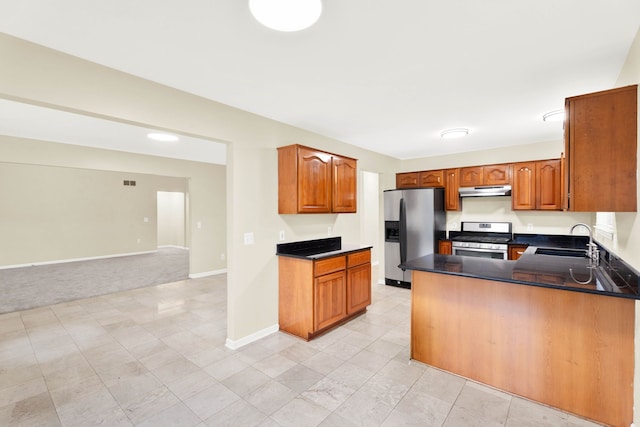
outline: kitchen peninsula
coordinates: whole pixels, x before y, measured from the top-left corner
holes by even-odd
[[[619,426],[632,424],[633,408],[635,298],[638,299],[638,274],[620,275],[615,271],[627,266],[609,254],[604,254],[602,264],[596,267],[587,257],[539,255],[536,247],[530,246],[519,260],[513,261],[442,255],[430,255],[406,262],[403,267],[413,271],[411,319],[411,357],[424,363],[593,420]]]

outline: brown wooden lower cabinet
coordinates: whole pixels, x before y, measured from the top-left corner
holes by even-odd
[[[452,242],[449,240],[439,240],[439,248],[438,252],[439,254],[450,255],[452,254]]]
[[[508,244],[508,259],[511,260],[516,260],[520,258],[524,253],[529,245],[512,244]]]
[[[535,401],[609,425],[628,426],[633,422],[633,396],[635,300],[578,292],[486,280],[453,275],[414,271],[412,276],[411,323],[411,357],[424,363]]]
[[[371,302],[371,275],[370,248],[343,255],[315,260],[283,256],[279,256],[279,326],[281,330],[308,340],[365,312],[367,307]]]
[[[313,308],[314,316],[313,330],[319,330],[331,325],[342,319],[346,316],[346,272],[343,270],[338,272],[324,275],[316,278],[314,285],[314,306]]]

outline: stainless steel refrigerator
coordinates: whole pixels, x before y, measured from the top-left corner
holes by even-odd
[[[389,190],[384,191],[385,249],[385,283],[389,285],[407,288],[411,287],[411,272],[400,269],[398,265],[406,261],[437,252],[439,240],[445,238],[446,232],[446,219],[444,207],[444,188],[423,188],[421,189]]]

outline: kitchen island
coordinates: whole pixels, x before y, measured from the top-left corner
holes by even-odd
[[[402,267],[412,270],[411,357],[424,363],[551,406],[597,421],[618,426],[629,426],[633,418],[634,334],[637,276],[632,277],[626,286],[617,286],[620,281],[605,274],[610,264],[605,263],[597,268],[589,268],[589,259],[538,255],[535,247],[529,247],[521,259],[512,261],[441,255],[430,255],[406,262]],[[596,269],[601,279],[606,276],[606,280],[595,280]]]

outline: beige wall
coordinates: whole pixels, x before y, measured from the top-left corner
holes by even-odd
[[[287,241],[326,237],[328,227],[347,242],[359,243],[365,241],[361,227],[362,213],[335,215],[277,215],[277,146],[299,143],[358,158],[360,170],[378,173],[380,191],[395,187],[395,171],[416,170],[558,157],[563,148],[560,140],[545,143],[465,154],[405,161],[400,161],[169,88],[4,35],[0,35],[0,56],[6,59],[0,69],[0,97],[44,105],[101,117],[159,128],[228,143],[228,161],[226,177],[226,192],[228,276],[228,335],[231,345],[237,344],[277,325],[277,261],[274,253],[280,229],[285,231]],[[593,222],[591,214],[537,213],[514,214],[505,206],[506,200],[463,201],[463,212],[450,214],[449,223],[494,215],[513,221],[516,232],[527,232],[526,225],[532,222],[535,232],[565,232],[573,222]],[[191,229],[195,218],[216,202],[215,197],[195,197],[210,194],[210,182],[191,178]],[[208,242],[219,237],[209,234],[192,234],[190,246],[208,248]],[[219,251],[206,249],[197,261],[204,264],[219,256]],[[628,227],[625,221],[618,221],[619,234],[633,231],[633,240],[638,241],[637,227]],[[254,232],[255,244],[246,246],[242,243],[245,232]],[[381,201],[378,205],[382,219]]]
[[[277,264],[275,248],[280,230],[285,230],[287,241],[326,237],[329,225],[335,235],[341,235],[344,242],[360,242],[360,213],[337,215],[277,215],[277,146],[299,143],[357,158],[361,170],[380,173],[380,188],[392,188],[399,161],[245,112],[85,61],[5,35],[0,35],[0,57],[4,58],[0,71],[0,97],[72,111],[229,143],[226,180],[228,299],[228,334],[230,345],[235,346],[263,331],[272,330],[277,324]],[[190,182],[190,207],[191,225],[209,206],[222,205],[211,190],[212,183],[192,178]],[[192,233],[190,245],[192,249],[203,247],[220,236]],[[202,258],[195,261],[204,263],[219,256],[219,250],[200,251]],[[254,232],[255,244],[246,246],[242,243],[244,232]],[[120,167],[128,168],[130,161]]]
[[[637,213],[615,213],[614,218],[615,233],[613,239],[604,239],[603,243],[610,249],[640,271],[640,223]],[[640,30],[639,30],[631,47],[627,58],[616,83],[617,86],[622,86],[640,83]],[[635,360],[634,397],[634,425],[640,425],[640,368],[640,325],[640,301],[636,301],[635,336],[634,344],[636,349]],[[638,170],[640,170],[640,148],[638,154]],[[638,117],[640,123],[640,100],[639,98]],[[637,195],[640,201],[640,185]]]
[[[603,239],[604,244],[623,259],[627,261],[638,270],[640,270],[640,223],[637,213],[615,213],[615,234],[612,240]],[[615,86],[624,86],[640,83],[640,30],[639,30],[632,45],[628,56]],[[638,155],[638,170],[640,170],[640,149]],[[640,186],[638,186],[638,196],[637,200],[640,200]],[[640,123],[640,99],[638,111]]]
[[[156,191],[188,191],[192,204],[187,222],[190,232],[186,240],[190,249],[190,274],[200,274],[224,270],[227,262],[220,259],[220,254],[226,254],[225,205],[219,202],[226,194],[226,170],[224,166],[113,151],[26,139],[0,136],[0,157],[3,161],[3,170],[11,172],[0,185],[0,193],[12,191],[16,206],[10,208],[32,212],[46,195],[52,197],[48,204],[61,213],[71,204],[71,214],[80,209],[87,217],[63,222],[65,233],[70,232],[78,248],[71,246],[45,250],[37,247],[43,235],[33,232],[45,230],[51,223],[41,210],[42,225],[26,220],[7,232],[12,240],[8,248],[13,251],[12,245],[21,246],[20,239],[25,238],[21,253],[0,255],[0,265],[21,264],[25,262],[80,258],[152,250],[156,250]],[[100,212],[111,202],[128,213],[110,226],[111,217],[106,219]],[[28,192],[39,191],[38,198],[13,189],[24,185],[39,183],[53,188],[51,192],[32,187]],[[103,243],[89,242],[85,233],[100,233],[108,224],[114,235],[99,234],[105,239]],[[76,192],[86,192],[100,207],[83,206],[84,201],[73,197]],[[123,179],[136,179],[137,187],[123,187]],[[4,201],[0,216],[0,227],[6,226]],[[68,194],[64,204],[57,204],[60,193]],[[75,228],[75,220],[83,220],[83,231]],[[68,238],[59,234],[51,243]],[[35,259],[30,259],[25,250],[32,250]],[[19,175],[25,180],[24,184],[17,182]],[[144,199],[134,199],[143,191]],[[98,193],[92,192],[98,184],[100,189]],[[195,225],[198,221],[203,225],[199,230]],[[149,223],[142,222],[144,217],[149,217]],[[44,232],[44,237],[57,231]],[[93,224],[99,230],[89,230]],[[137,238],[141,238],[141,244],[137,244]],[[133,223],[126,222],[133,217]],[[128,235],[135,232],[141,235]],[[118,184],[109,189],[114,182]]]
[[[579,222],[592,224],[594,215],[590,213],[554,212],[532,211],[512,211],[510,197],[487,197],[483,198],[467,198],[462,200],[462,209],[458,212],[447,212],[447,230],[459,230],[461,221],[498,221],[511,222],[515,233],[562,234],[569,234],[572,225]],[[498,163],[503,163],[560,158],[563,148],[562,135],[559,135],[559,140],[540,143],[506,147],[495,149],[428,158],[408,160],[403,162],[402,171],[408,171],[449,168]]]
[[[100,171],[63,167],[9,163],[0,163],[0,198],[2,205],[0,212],[0,233],[3,243],[0,253],[0,266],[16,265],[151,251],[157,249],[156,192],[161,189],[174,189],[184,191],[184,179],[132,173]],[[135,180],[136,186],[123,186],[123,180]]]

